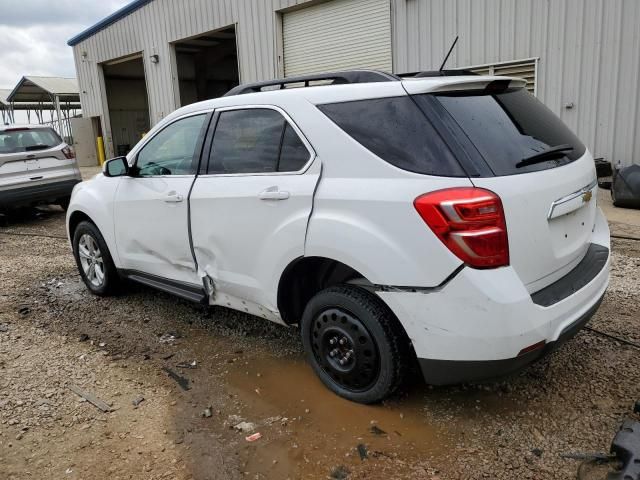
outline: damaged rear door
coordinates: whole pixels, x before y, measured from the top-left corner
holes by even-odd
[[[231,307],[277,321],[276,293],[280,274],[291,260],[303,256],[307,224],[312,208],[314,191],[319,178],[320,166],[308,141],[284,110],[273,106],[244,106],[219,109],[211,123],[216,126],[209,135],[203,155],[202,170],[196,181],[190,198],[192,239],[199,274],[209,288],[211,303]]]

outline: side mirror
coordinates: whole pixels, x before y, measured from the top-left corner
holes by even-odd
[[[116,157],[105,162],[103,168],[103,172],[106,177],[118,177],[128,175],[130,169],[127,161],[126,157]]]

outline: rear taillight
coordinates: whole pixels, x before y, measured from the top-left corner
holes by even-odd
[[[75,156],[75,152],[71,147],[67,146],[62,149],[62,151],[63,153],[67,159],[73,159],[77,156]]]
[[[422,218],[449,250],[470,266],[476,268],[493,268],[509,265],[509,253],[506,223],[501,200],[494,192],[478,188],[462,187],[436,191],[418,197],[414,202],[414,206]]]

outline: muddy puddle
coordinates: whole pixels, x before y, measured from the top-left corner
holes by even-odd
[[[419,382],[404,396],[380,405],[367,406],[345,400],[330,392],[319,380],[301,353],[277,354],[279,340],[270,348],[268,338],[261,345],[250,338],[251,349],[245,342],[240,344],[227,337],[219,337],[206,330],[193,329],[172,361],[198,358],[198,368],[180,372],[190,379],[191,390],[186,394],[186,409],[172,418],[177,431],[186,431],[185,441],[194,455],[199,452],[203,460],[212,454],[206,449],[206,438],[213,436],[228,446],[229,456],[245,477],[259,479],[340,478],[340,467],[350,472],[349,478],[431,478],[439,471],[445,471],[452,460],[451,454],[465,437],[464,425],[469,421],[487,415],[496,416],[526,407],[508,401],[499,393],[478,388],[431,388]],[[194,418],[215,396],[212,419]],[[203,462],[189,466],[196,478],[207,478]],[[256,427],[239,432],[233,426],[246,421]],[[257,441],[249,442],[245,437],[258,432],[262,435]],[[416,465],[422,474],[415,476]]]
[[[245,405],[245,410],[258,418],[284,418],[267,429],[259,443],[246,447],[246,471],[264,474],[266,478],[285,478],[289,475],[314,477],[329,466],[343,464],[350,468],[364,459],[402,455],[405,459],[413,457],[424,460],[441,455],[450,444],[447,432],[430,424],[421,413],[421,406],[418,401],[403,403],[402,407],[372,406],[360,405],[343,399],[330,392],[318,379],[302,358],[267,358],[233,368],[227,377],[229,391],[237,395]]]

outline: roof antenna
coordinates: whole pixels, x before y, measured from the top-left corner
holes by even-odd
[[[444,68],[452,52],[458,41],[459,37],[457,35],[451,46],[441,66],[440,67],[439,71],[443,71]]]

